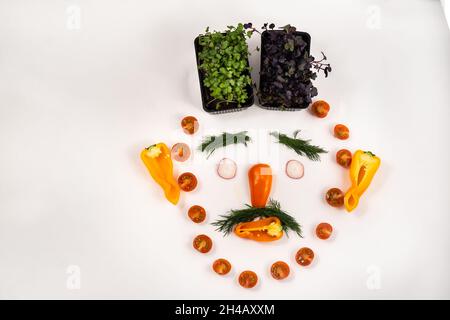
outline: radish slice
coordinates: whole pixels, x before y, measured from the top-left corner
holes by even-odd
[[[177,143],[172,147],[171,151],[171,155],[172,159],[177,160],[175,161],[183,162],[187,160],[190,156],[190,149],[188,145],[184,143]]]
[[[232,160],[227,158],[223,158],[219,163],[217,168],[217,172],[220,177],[224,179],[231,179],[235,177],[237,171],[237,167],[236,163]]]
[[[286,163],[286,172],[287,176],[293,179],[299,179],[303,177],[304,175],[304,167],[302,163],[296,160],[291,160]]]

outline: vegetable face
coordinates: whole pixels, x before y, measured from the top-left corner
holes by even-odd
[[[350,177],[352,185],[345,195],[344,200],[346,210],[350,212],[356,208],[358,204],[360,196],[363,194],[370,184],[380,165],[381,161],[379,157],[375,156],[372,152],[368,151],[357,150],[353,156],[352,163],[350,169]]]
[[[272,171],[270,166],[266,164],[256,164],[250,168],[248,174],[249,182],[251,197],[251,203],[253,207],[258,208],[264,208],[267,203],[271,189],[272,183]]]
[[[168,147],[163,143],[159,143],[144,149],[141,153],[141,158],[152,177],[161,187],[164,191],[165,197],[173,204],[178,204],[180,193],[180,189],[173,176],[173,165]]]

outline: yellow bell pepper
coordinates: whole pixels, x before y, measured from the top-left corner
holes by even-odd
[[[350,169],[350,177],[352,185],[345,195],[344,200],[345,207],[348,212],[350,212],[356,208],[358,204],[359,199],[371,183],[372,179],[377,171],[380,165],[381,161],[379,157],[375,156],[372,152],[368,151],[357,150],[353,155],[351,164]]]
[[[159,184],[164,191],[166,199],[175,205],[178,203],[180,194],[180,189],[176,181],[173,176],[173,165],[169,148],[163,143],[158,143],[142,150],[141,154],[141,158],[154,180]]]

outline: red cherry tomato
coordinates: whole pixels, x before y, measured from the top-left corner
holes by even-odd
[[[329,205],[335,207],[340,207],[344,205],[344,194],[340,189],[336,188],[330,188],[326,194],[326,200]]]
[[[338,139],[345,140],[349,138],[349,128],[342,124],[339,124],[334,127],[334,134]]]
[[[195,206],[190,207],[188,211],[188,215],[191,220],[195,223],[200,223],[204,221],[206,217],[206,212],[204,208],[198,205],[193,205]]]
[[[296,262],[300,265],[302,266],[306,266],[310,265],[314,258],[314,252],[310,248],[304,247],[300,249],[299,249],[295,257]]]
[[[331,235],[333,230],[332,226],[328,223],[321,223],[317,225],[316,230],[316,234],[318,238],[324,240],[328,239]]]
[[[314,115],[320,118],[325,118],[327,115],[330,109],[330,108],[329,104],[325,101],[321,100],[318,100],[313,103],[311,107],[311,110]]]
[[[182,127],[184,132],[187,134],[191,135],[198,131],[199,125],[198,121],[195,117],[191,116],[187,116],[182,119],[181,124]]]
[[[278,261],[274,263],[273,263],[271,267],[271,274],[273,278],[277,280],[281,280],[286,278],[289,276],[290,270],[289,265],[282,261]]]
[[[210,251],[212,247],[212,242],[211,238],[206,235],[202,234],[197,236],[196,236],[193,241],[193,247],[198,251],[202,253],[206,253]]]
[[[342,149],[338,151],[336,155],[336,160],[338,164],[345,168],[349,168],[351,164],[352,159],[352,155],[350,151],[346,149]]]
[[[178,184],[182,191],[189,192],[195,189],[197,185],[197,179],[195,175],[189,172],[188,172],[181,174],[178,178]]]
[[[243,271],[239,276],[238,280],[240,285],[245,288],[252,288],[257,285],[258,279],[258,278],[255,272],[246,270],[248,271]]]
[[[213,269],[217,274],[221,275],[225,275],[229,273],[232,267],[229,261],[225,259],[218,259],[214,261],[213,265]]]

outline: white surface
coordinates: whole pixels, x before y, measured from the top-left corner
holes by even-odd
[[[439,1],[269,1],[230,1],[218,6],[209,1],[38,1],[0,1],[0,298],[293,298],[450,298],[449,170],[449,31]],[[326,53],[334,69],[330,77],[316,81],[320,96],[333,106],[328,118],[321,120],[306,112],[280,113],[253,107],[242,113],[214,116],[202,112],[192,39],[207,26],[218,29],[241,21],[252,21],[257,25],[270,20],[281,25],[290,23],[312,34],[312,54]],[[238,176],[228,182],[217,177],[214,168],[221,154],[207,161],[196,153],[195,160],[176,167],[178,172],[189,170],[197,173],[200,183],[198,190],[182,197],[181,205],[174,207],[164,200],[161,191],[152,181],[139,159],[140,148],[161,140],[169,143],[192,141],[179,130],[179,120],[187,114],[199,118],[202,133],[247,128],[253,130],[281,128],[287,134],[300,127],[304,136],[331,150],[319,164],[303,159],[306,177],[298,181],[285,177],[284,163],[296,155],[285,149],[268,153],[266,148],[277,148],[263,133],[248,150],[239,148]],[[301,241],[294,235],[277,243],[263,245],[217,234],[210,225],[193,225],[184,214],[191,203],[205,206],[211,223],[218,215],[249,201],[246,177],[247,155],[250,162],[269,161],[276,172],[272,196],[304,225],[305,238]],[[348,187],[348,176],[333,160],[335,152],[342,147],[370,149],[382,158],[382,167],[353,215],[329,207],[322,198],[329,187]],[[293,277],[284,283],[271,280],[267,272],[271,262],[282,259],[291,263]],[[191,249],[191,239],[198,233],[210,233],[216,244],[212,254],[202,255]],[[251,269],[260,274],[260,285],[254,290],[243,290],[235,282],[238,270]],[[311,246],[317,255],[314,265],[304,270],[295,265],[292,257],[300,246]],[[210,271],[210,264],[217,257],[227,257],[235,267],[232,276],[221,278]],[[319,241],[313,237],[314,225],[324,220],[332,223],[336,231],[332,241]],[[350,126],[352,138],[345,142],[334,139],[330,132],[337,121]],[[73,265],[81,269],[81,288],[71,290],[68,268]],[[79,30],[76,17],[78,8],[81,14]],[[251,63],[257,66],[257,55],[253,55]],[[259,159],[251,156],[260,151]]]

